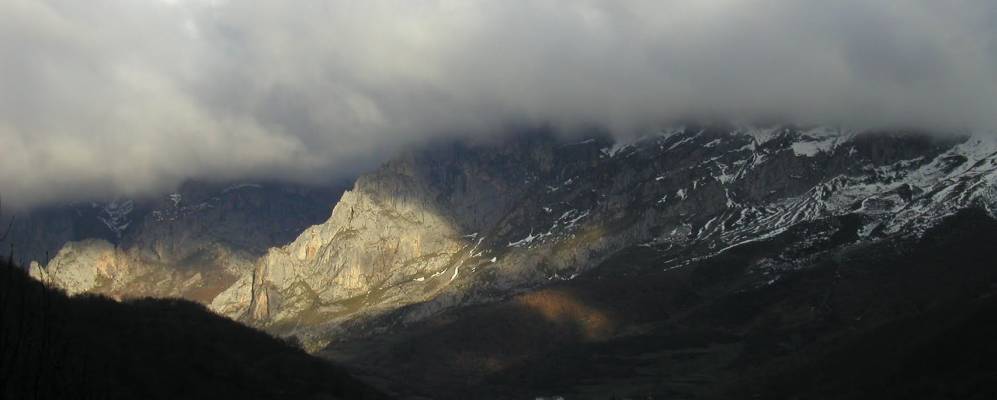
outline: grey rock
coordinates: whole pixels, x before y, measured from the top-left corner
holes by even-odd
[[[309,350],[319,349],[335,337],[378,334],[459,307],[502,299],[555,281],[575,279],[614,255],[637,248],[648,248],[664,268],[676,268],[734,247],[832,216],[856,215],[858,241],[872,241],[900,235],[919,235],[942,217],[963,208],[980,207],[992,212],[997,204],[997,143],[988,136],[934,136],[915,133],[851,132],[831,127],[689,126],[670,128],[629,143],[615,143],[601,136],[571,141],[545,132],[529,132],[496,141],[438,143],[410,152],[357,179],[352,189],[344,193],[325,222],[289,233],[283,244],[275,233],[253,223],[254,214],[270,212],[264,220],[279,219],[295,201],[280,203],[266,196],[241,213],[234,205],[221,214],[218,206],[183,214],[188,195],[169,201],[178,213],[146,213],[141,236],[126,228],[119,249],[106,243],[67,247],[47,270],[33,269],[35,277],[80,291],[140,292],[189,296],[193,288],[215,287],[200,299],[215,311],[280,334],[298,336]],[[183,270],[200,254],[213,260],[211,267]],[[78,271],[64,272],[71,265],[90,265]],[[145,277],[138,283],[121,275]]]

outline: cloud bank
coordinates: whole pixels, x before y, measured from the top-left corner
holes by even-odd
[[[702,113],[743,116],[777,115],[800,122],[994,129],[997,123],[997,5],[993,1],[869,0],[810,1],[790,0],[504,0],[500,1],[400,0],[337,1],[333,0],[4,0],[0,7],[0,191],[7,201],[22,206],[98,196],[147,194],[169,189],[186,179],[282,179],[317,181],[355,173],[404,148],[438,137],[493,134],[512,124],[549,124],[560,128],[599,127],[621,134],[641,132],[680,116]]]

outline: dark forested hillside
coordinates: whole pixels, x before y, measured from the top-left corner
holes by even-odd
[[[352,378],[343,371],[307,354],[295,346],[212,313],[200,305],[188,301],[143,299],[119,303],[101,296],[87,295],[70,298],[29,278],[22,270],[2,261],[0,271],[0,398],[15,399],[380,399],[382,395]]]

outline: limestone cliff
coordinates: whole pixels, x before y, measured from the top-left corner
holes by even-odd
[[[138,250],[123,250],[106,241],[97,238],[66,244],[46,267],[34,261],[30,264],[29,273],[32,277],[64,290],[71,295],[83,293],[101,293],[115,298],[136,297],[181,297],[203,302],[208,302],[224,289],[230,286],[242,273],[250,268],[253,258],[246,254],[233,254],[223,247],[203,249],[197,262],[191,260],[182,267],[151,262],[143,258]]]
[[[863,241],[894,234],[913,234],[954,209],[993,203],[991,170],[983,168],[994,155],[980,151],[965,138],[943,139],[923,135],[844,131],[836,128],[693,126],[670,129],[625,145],[600,138],[567,141],[550,135],[525,135],[494,143],[463,143],[439,145],[405,155],[364,176],[341,198],[328,222],[307,229],[291,244],[271,250],[256,263],[254,270],[212,301],[212,309],[284,334],[303,335],[313,348],[329,338],[349,331],[367,333],[425,318],[451,308],[497,299],[552,281],[572,279],[620,251],[637,247],[655,248],[664,268],[720,252],[730,246],[775,234],[801,223],[835,215],[858,214],[863,228]]]
[[[334,188],[309,188],[291,185],[267,184],[222,184],[188,183],[175,192],[160,198],[114,201],[107,203],[80,204],[34,211],[18,221],[13,234],[15,257],[29,257],[32,275],[47,281],[71,293],[94,292],[120,297],[182,297],[209,304],[216,295],[252,269],[255,262],[271,246],[290,242],[300,231],[328,216],[329,204],[337,199],[339,194]],[[44,235],[34,235],[29,232],[49,232]]]
[[[965,208],[979,207],[992,214],[997,204],[997,145],[990,136],[934,136],[908,132],[855,132],[833,127],[753,126],[677,126],[621,144],[601,136],[568,139],[538,131],[489,141],[436,143],[410,152],[357,179],[352,189],[344,193],[325,222],[289,233],[287,225],[269,225],[296,213],[296,199],[277,196],[235,202],[237,214],[216,214],[209,207],[191,214],[149,213],[141,231],[158,233],[129,238],[130,226],[117,246],[98,242],[66,248],[44,272],[36,266],[34,275],[75,291],[96,291],[122,295],[147,294],[191,297],[192,290],[215,311],[283,335],[296,334],[313,350],[335,337],[372,334],[423,319],[454,308],[501,299],[556,281],[575,279],[609,258],[636,251],[664,268],[674,268],[826,218],[847,216],[860,242],[902,235],[919,235],[943,217]],[[289,238],[264,252],[231,250],[250,247],[238,243],[264,243],[276,226]],[[836,235],[833,224],[810,233],[816,238]],[[206,259],[205,268],[183,269]],[[127,226],[120,217],[111,226]]]

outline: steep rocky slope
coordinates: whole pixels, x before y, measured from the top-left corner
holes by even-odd
[[[422,319],[454,307],[492,301],[550,282],[573,279],[625,249],[638,245],[671,255],[661,267],[676,267],[719,253],[737,244],[767,238],[803,223],[833,216],[854,215],[861,241],[920,234],[940,218],[970,206],[993,207],[997,147],[990,136],[933,136],[909,132],[854,132],[828,127],[689,126],[668,129],[627,143],[615,143],[604,137],[564,139],[539,131],[482,143],[440,143],[406,154],[363,176],[338,201],[327,221],[306,229],[287,245],[260,252],[306,220],[300,210],[317,210],[296,193],[245,185],[172,196],[129,220],[118,203],[109,226],[124,228],[116,245],[91,240],[66,246],[46,268],[33,267],[33,274],[74,292],[95,291],[117,295],[185,296],[205,303],[218,312],[280,333],[300,336],[315,350],[332,337],[381,329]]]
[[[527,134],[500,143],[450,144],[410,153],[359,179],[334,210],[328,222],[308,229],[290,245],[272,250],[257,263],[255,269],[213,300],[211,308],[278,332],[300,336],[314,349],[330,338],[369,334],[429,317],[454,307],[498,300],[539,285],[573,279],[625,249],[641,246],[670,255],[660,261],[662,268],[679,267],[743,243],[771,237],[800,224],[834,216],[853,215],[860,240],[873,241],[896,236],[916,236],[946,215],[973,205],[989,210],[994,203],[993,184],[997,146],[987,137],[930,136],[916,133],[852,132],[832,128],[691,126],[671,129],[622,145],[600,138],[565,141],[549,135]],[[813,240],[832,233],[817,231]]]
[[[997,239],[997,222],[980,209],[970,209],[950,216],[918,238],[896,238],[870,242],[859,241],[859,225],[852,216],[806,222],[769,238],[736,246],[719,255],[694,261],[680,268],[661,268],[669,256],[649,247],[635,247],[617,254],[586,274],[496,302],[457,309],[375,335],[340,338],[322,352],[400,398],[496,398],[641,399],[762,398],[766,399],[921,398],[990,398],[997,394],[997,350],[991,337],[997,333],[997,275],[991,243]]]
[[[130,296],[182,297],[207,303],[244,273],[269,247],[290,242],[305,228],[327,217],[330,203],[338,199],[339,192],[333,188],[308,188],[290,185],[266,184],[241,184],[231,185],[188,183],[176,192],[158,199],[120,200],[104,204],[94,203],[37,210],[18,220],[11,235],[16,258],[31,260],[31,275],[65,289],[68,293],[97,292],[119,297]]]
[[[210,261],[224,278],[213,278],[202,270],[177,268],[220,258],[203,246],[163,246],[125,238],[118,247],[98,243],[67,246],[45,271],[34,267],[33,274],[60,286],[123,295],[138,293],[195,298],[217,312],[283,336],[296,336],[311,350],[340,361],[404,395],[507,393],[514,397],[563,393],[600,397],[616,395],[616,387],[638,388],[626,394],[683,397],[720,396],[742,384],[752,388],[783,377],[796,361],[812,368],[892,329],[924,319],[955,327],[961,322],[919,314],[925,310],[944,315],[979,306],[968,299],[986,295],[991,284],[984,249],[940,240],[953,230],[971,239],[975,220],[989,230],[997,203],[997,140],[989,134],[933,135],[916,132],[856,132],[830,127],[693,125],[671,128],[621,144],[605,137],[563,138],[544,132],[530,132],[491,141],[438,143],[405,154],[361,177],[339,200],[328,219],[264,253],[219,257],[239,262],[232,268]],[[939,242],[947,243],[937,254],[968,254],[971,267],[943,280],[945,263],[935,260],[913,270],[907,287],[903,266],[931,256],[915,250]],[[180,263],[156,265],[131,260],[177,248],[193,248]],[[977,277],[983,280],[962,295],[932,281],[965,285]],[[801,360],[782,358],[785,347],[813,352]],[[766,364],[758,376],[743,369],[755,361]],[[860,277],[843,286],[842,270]],[[828,317],[866,322],[828,324]],[[937,332],[924,337],[928,342],[949,333]],[[176,222],[200,224],[201,216]],[[870,335],[847,336],[855,328]],[[826,393],[841,393],[837,383]],[[794,338],[774,341],[772,334]]]

